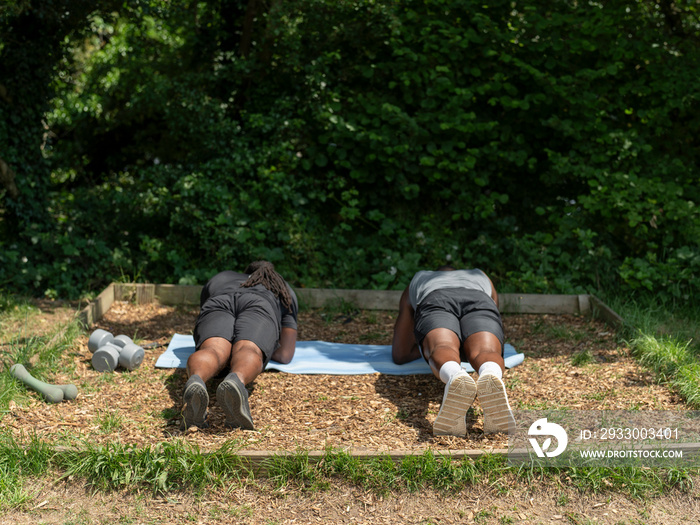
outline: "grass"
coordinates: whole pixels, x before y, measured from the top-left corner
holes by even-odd
[[[30,395],[25,386],[11,375],[9,371],[12,365],[18,363],[22,363],[34,378],[49,383],[54,383],[53,378],[55,371],[61,367],[67,374],[72,371],[69,361],[64,359],[65,355],[70,352],[75,340],[81,334],[81,328],[77,319],[59,326],[49,333],[41,336],[29,334],[28,328],[39,313],[37,309],[21,301],[14,301],[6,299],[1,300],[0,317],[0,341],[5,342],[0,349],[0,414],[7,412],[10,400],[21,402]],[[21,326],[18,332],[16,326]]]
[[[419,492],[426,489],[434,489],[449,494],[476,484],[510,487],[517,482],[530,485],[547,481],[577,486],[581,492],[602,492],[611,490],[639,497],[661,494],[673,490],[691,491],[694,486],[693,473],[677,469],[659,470],[636,468],[577,468],[559,469],[509,465],[504,457],[486,454],[474,460],[467,458],[456,460],[429,452],[395,461],[386,454],[369,459],[360,459],[345,452],[328,449],[321,458],[312,460],[306,451],[301,450],[291,454],[271,457],[265,466],[267,478],[275,491],[293,487],[310,493],[331,490],[336,480],[350,483],[381,496],[397,491]],[[58,450],[36,439],[21,444],[5,432],[0,437],[0,472],[6,474],[0,483],[0,510],[28,505],[34,497],[26,488],[34,477],[80,480],[98,490],[128,489],[136,492],[149,491],[154,494],[164,494],[186,489],[204,491],[210,488],[244,486],[255,481],[254,473],[238,454],[235,444],[228,444],[215,451],[205,454],[196,447],[185,442],[168,443],[136,448],[119,444],[96,446],[84,441],[73,448]]]
[[[629,299],[610,298],[608,304],[627,322],[622,332],[633,354],[639,361],[653,372],[659,382],[667,384],[670,389],[681,395],[691,409],[700,409],[700,326],[697,322],[700,317],[700,305],[683,303],[661,296],[648,296]]]
[[[595,361],[592,351],[588,348],[581,350],[572,355],[571,360],[571,365],[578,367],[584,366],[591,363]]]

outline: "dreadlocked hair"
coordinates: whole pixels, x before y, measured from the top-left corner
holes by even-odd
[[[287,309],[291,309],[292,305],[292,299],[286,283],[280,274],[275,271],[272,263],[262,260],[258,260],[249,264],[244,273],[250,274],[247,280],[240,287],[251,287],[260,284],[273,293],[282,303]]]

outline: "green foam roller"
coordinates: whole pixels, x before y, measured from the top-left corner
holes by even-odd
[[[60,403],[64,398],[64,391],[56,386],[45,383],[33,377],[22,364],[15,364],[10,368],[10,373],[16,378],[32,389],[42,394],[46,400],[52,403]]]

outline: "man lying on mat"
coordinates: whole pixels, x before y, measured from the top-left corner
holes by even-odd
[[[251,383],[264,369],[271,359],[281,363],[289,363],[293,357],[296,343],[298,302],[294,292],[268,261],[255,261],[242,273],[224,271],[211,278],[203,288],[200,299],[201,308],[194,329],[195,352],[187,360],[188,379],[183,394],[183,417],[185,429],[190,426],[207,427],[206,418],[209,399],[205,383],[226,369],[230,371],[217,387],[216,399],[226,415],[226,426],[253,430],[254,426],[248,401],[248,393],[244,385]]]
[[[466,413],[478,394],[483,413],[485,433],[514,431],[515,423],[502,379],[505,370],[503,357],[504,339],[502,322],[498,306],[498,295],[490,278],[479,269],[457,270],[450,266],[444,266],[435,271],[418,271],[401,297],[392,341],[392,357],[395,363],[402,364],[417,359],[422,355],[429,364],[434,374],[446,384],[440,410],[433,426],[434,435],[466,436]],[[465,360],[479,373],[476,383],[460,364]]]

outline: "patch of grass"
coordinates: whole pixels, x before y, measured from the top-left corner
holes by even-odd
[[[633,354],[640,362],[652,370],[660,381],[667,383],[669,387],[681,395],[690,407],[696,409],[700,408],[700,384],[697,379],[700,375],[700,365],[697,354],[690,347],[691,342],[668,337],[658,337],[641,333],[629,342]]]
[[[530,402],[522,401],[516,402],[518,409],[523,410],[550,410],[556,408],[556,405],[544,400],[536,399]]]
[[[63,473],[62,478],[75,477],[84,479],[91,485],[98,489],[105,490],[126,488],[133,489],[149,488],[153,493],[162,493],[179,490],[184,486],[195,488],[227,486],[251,474],[236,453],[235,442],[227,443],[216,451],[203,455],[197,447],[184,442],[162,443],[152,447],[135,448],[117,443],[97,446],[87,442],[80,447],[57,456],[53,466]]]
[[[9,370],[13,364],[23,364],[32,376],[39,380],[52,384],[57,383],[53,379],[56,372],[63,365],[63,372],[70,373],[73,365],[66,365],[63,358],[70,350],[74,344],[75,339],[80,335],[81,329],[78,321],[74,320],[66,324],[59,325],[52,331],[45,335],[24,337],[20,334],[15,334],[0,355],[0,414],[7,412],[10,400],[14,400],[17,404],[23,404],[30,396],[39,394],[30,394],[27,387],[10,374]],[[3,320],[2,326],[9,319],[6,311],[0,316]],[[12,318],[16,313],[13,309],[8,316]]]
[[[475,460],[467,458],[456,460],[427,451],[423,454],[395,461],[386,455],[363,460],[346,452],[328,449],[321,458],[310,458],[308,452],[300,450],[292,454],[275,456],[266,464],[268,480],[279,490],[291,485],[305,491],[321,491],[330,489],[333,479],[340,479],[381,495],[403,490],[416,491],[431,489],[453,493],[477,483],[485,483],[492,487],[509,488],[515,479],[530,484],[547,479],[577,487],[582,492],[616,491],[640,498],[673,490],[689,491],[694,489],[694,480],[698,473],[680,469],[606,468],[548,468],[524,465],[511,467],[504,456],[486,454]],[[25,443],[19,443],[7,433],[0,433],[0,509],[26,506],[35,496],[27,491],[28,479],[81,479],[98,490],[126,489],[140,492],[147,488],[155,494],[176,493],[184,488],[197,489],[224,487],[234,490],[254,481],[254,476],[238,456],[235,442],[228,443],[218,450],[204,454],[195,446],[185,442],[167,443],[139,448],[121,444],[95,445],[88,442],[74,442],[69,450],[55,451],[48,445],[32,438]],[[230,514],[244,516],[248,513],[247,509],[235,507],[225,511]],[[561,495],[556,503],[563,506],[568,500]]]
[[[697,379],[700,375],[700,325],[697,321],[700,317],[700,302],[694,301],[692,297],[681,299],[664,294],[641,294],[632,297],[628,296],[613,295],[605,297],[606,304],[619,314],[626,323],[619,330],[621,337],[625,338],[634,356],[655,374],[658,381],[666,384],[672,390],[681,395],[692,409],[700,409],[700,384]]]
[[[318,312],[321,318],[326,325],[336,322],[347,322],[359,314],[360,311],[357,305],[342,298],[337,298],[326,303]]]
[[[532,327],[532,333],[541,335],[546,338],[574,342],[579,342],[589,337],[588,332],[557,323],[549,323],[539,319]]]
[[[594,357],[590,348],[586,348],[579,351],[572,355],[571,360],[571,365],[578,367],[584,366],[593,362],[594,362]]]
[[[166,408],[161,411],[157,414],[161,419],[168,420],[179,418],[181,414],[180,410],[173,408]]]
[[[379,320],[377,313],[373,311],[369,310],[370,311],[367,311],[363,319],[366,324],[376,324],[380,321]]]
[[[473,519],[475,523],[486,523],[489,519],[491,517],[494,515],[493,511],[486,509],[482,509],[475,514]]]
[[[49,474],[51,461],[54,456],[54,452],[49,445],[40,441],[34,436],[29,436],[28,446],[21,446],[9,432],[0,432],[0,510],[23,507],[36,496],[30,493],[26,487],[29,478]]]
[[[123,418],[119,413],[98,411],[96,418],[96,421],[102,432],[106,434],[110,434],[123,428],[124,423]]]
[[[556,505],[559,506],[566,506],[570,501],[568,494],[564,493],[560,493],[556,499]]]
[[[384,335],[384,333],[375,331],[374,332],[370,332],[363,334],[362,333],[359,337],[359,341],[363,343],[367,343],[369,341],[376,341],[381,340]]]
[[[280,488],[292,483],[307,490],[315,490],[328,488],[328,484],[314,464],[310,462],[308,452],[300,451],[294,454],[282,456],[275,455],[268,462],[268,475],[276,487]]]
[[[583,394],[583,398],[591,400],[601,401],[605,399],[606,397],[612,393],[611,391],[607,391],[605,392],[596,392],[588,394]]]

